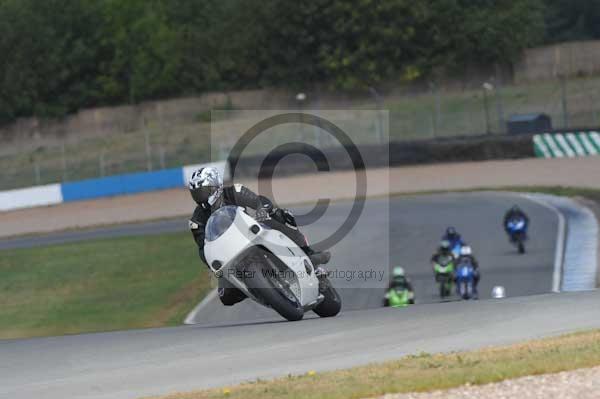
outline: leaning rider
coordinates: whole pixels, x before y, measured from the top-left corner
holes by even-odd
[[[283,233],[303,249],[310,259],[314,266],[325,264],[330,261],[330,253],[325,251],[321,252],[315,251],[308,245],[304,236],[298,229],[293,214],[287,209],[276,208],[268,198],[256,194],[249,189],[240,184],[224,187],[222,177],[218,170],[213,167],[205,167],[193,172],[189,182],[189,189],[192,197],[197,205],[189,222],[189,226],[199,250],[202,261],[206,263],[204,252],[205,226],[211,214],[222,206],[233,205],[255,210],[257,221]],[[220,278],[218,292],[223,305],[231,306],[247,298],[242,292],[229,283],[225,279]],[[323,269],[318,269],[317,274],[325,273]]]

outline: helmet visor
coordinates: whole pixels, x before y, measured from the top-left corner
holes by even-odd
[[[192,189],[191,192],[192,197],[196,203],[205,204],[209,203],[209,199],[217,192],[218,188],[216,187],[209,187],[206,186],[195,189]]]

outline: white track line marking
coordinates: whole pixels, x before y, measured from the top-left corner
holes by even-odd
[[[217,291],[216,289],[208,293],[204,299],[187,315],[184,324],[189,325],[197,324],[193,321],[200,310],[201,311],[210,301],[217,297]]]
[[[562,271],[566,234],[566,223],[564,215],[554,206],[547,203],[533,194],[523,194],[524,197],[554,212],[558,218],[558,224],[557,241],[555,254],[552,287],[552,292],[560,292],[562,276]]]

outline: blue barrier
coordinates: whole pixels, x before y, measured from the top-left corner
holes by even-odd
[[[178,188],[183,186],[183,172],[182,168],[174,168],[151,172],[144,172],[112,176],[75,182],[63,183],[61,186],[63,201],[68,202],[102,197],[106,197],[139,193],[144,192],[174,188]]]
[[[194,170],[209,166],[217,168],[222,174],[226,181],[230,179],[226,161],[219,161],[203,164],[187,165],[182,167],[149,172],[133,173],[59,184],[53,184],[6,191],[0,191],[0,212],[32,207],[54,205],[66,202],[124,195],[161,190],[185,187],[189,178]]]

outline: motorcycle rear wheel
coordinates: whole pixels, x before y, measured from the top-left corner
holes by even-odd
[[[335,316],[340,312],[341,308],[341,299],[336,289],[331,285],[330,281],[326,278],[319,283],[327,285],[321,292],[324,296],[324,300],[312,310],[321,317],[331,317]]]

